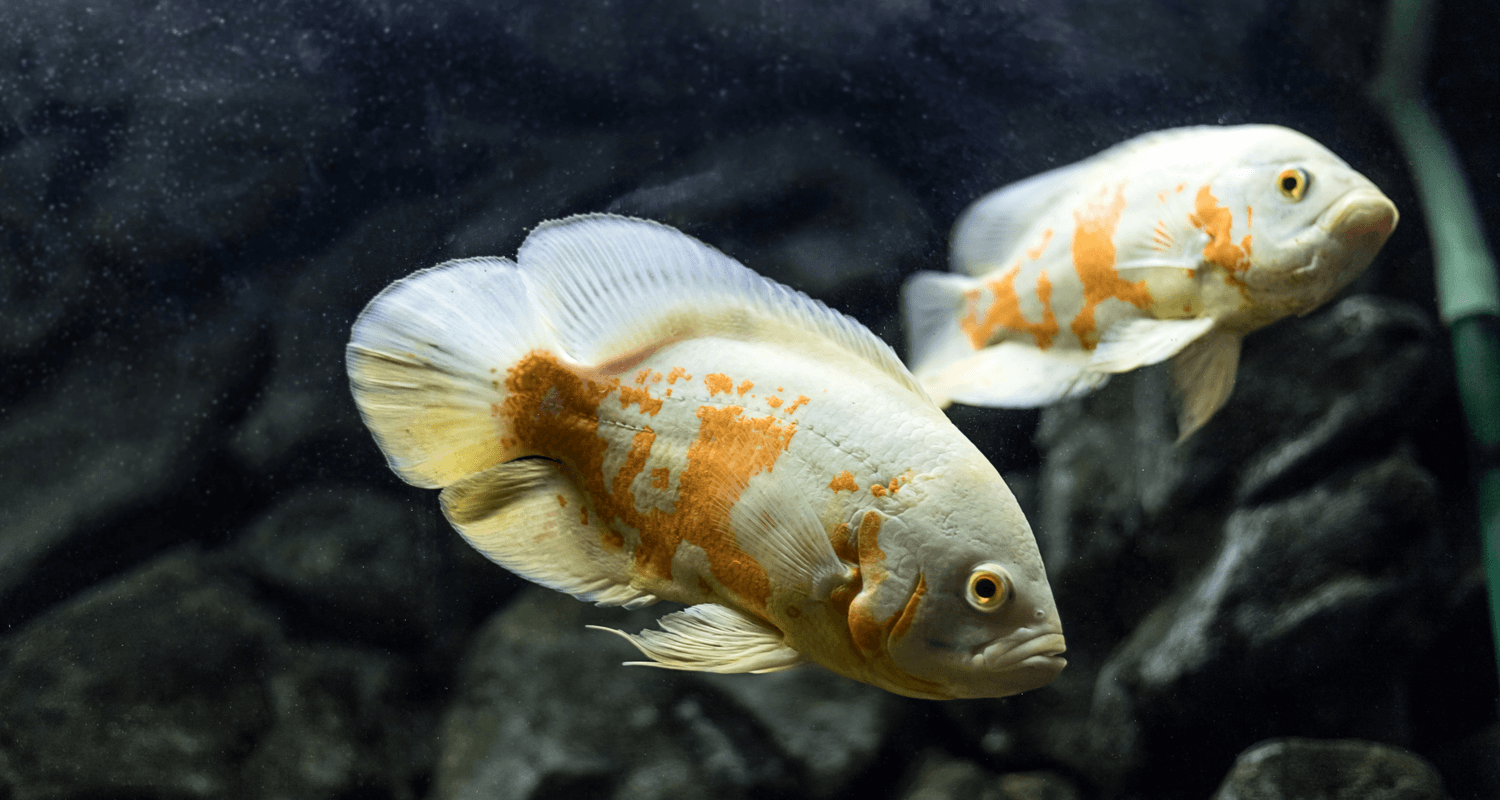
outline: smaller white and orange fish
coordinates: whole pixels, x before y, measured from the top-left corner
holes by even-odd
[[[1083,161],[1006,186],[978,200],[963,213],[952,234],[951,265],[957,274],[918,273],[903,288],[911,369],[937,402],[1000,407],[1033,407],[1092,392],[1117,373],[1174,358],[1175,379],[1185,398],[1179,420],[1181,439],[1191,435],[1221,407],[1232,389],[1243,335],[1286,316],[1307,313],[1332,297],[1368,265],[1397,224],[1397,208],[1374,184],[1311,138],[1279,126],[1191,127],[1144,134]]]
[[[997,471],[930,400],[890,348],[857,322],[752,272],[719,252],[664,225],[598,214],[543,223],[523,243],[516,261],[484,258],[448,262],[393,283],[371,302],[354,326],[346,357],[354,398],[391,467],[410,484],[440,489],[443,512],[468,541],[498,564],[542,585],[603,605],[642,606],[664,599],[691,606],[661,618],[661,629],[625,636],[658,667],[719,672],[768,672],[809,661],[899,694],[934,699],[1009,695],[1050,683],[1064,666],[1061,625],[1031,528]]]

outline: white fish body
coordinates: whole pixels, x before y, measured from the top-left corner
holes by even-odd
[[[1175,357],[1175,375],[1185,401],[1179,421],[1185,439],[1225,402],[1233,385],[1242,336],[1289,314],[1305,314],[1333,296],[1367,266],[1397,223],[1397,209],[1376,186],[1314,140],[1289,129],[1267,125],[1181,128],[1142,135],[1086,160],[1006,186],[978,200],[962,215],[953,232],[951,260],[955,274],[919,273],[904,288],[903,306],[914,373],[938,402],[1004,407],[1037,407],[1102,387],[1110,375]]]
[[[1065,664],[1060,623],[1031,529],[998,473],[927,397],[889,348],[856,322],[752,272],[713,249],[663,225],[611,216],[585,216],[541,224],[523,244],[516,261],[478,258],[449,262],[394,283],[370,303],[355,325],[346,357],[356,403],[394,471],[414,485],[441,489],[444,513],[469,542],[499,564],[538,583],[599,604],[637,606],[665,599],[691,606],[661,619],[662,630],[627,636],[656,666],[724,672],[767,672],[809,661],[900,694],[932,698],[1004,696],[1049,683]]]

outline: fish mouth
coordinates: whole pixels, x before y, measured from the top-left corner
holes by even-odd
[[[1399,215],[1395,206],[1383,193],[1371,187],[1360,187],[1345,193],[1320,215],[1316,224],[1320,229],[1357,250],[1376,249],[1390,236],[1398,221]]]
[[[991,643],[983,649],[982,658],[987,669],[995,671],[1010,671],[1019,669],[1043,671],[1055,674],[1063,669],[1067,662],[1061,656],[1066,650],[1065,638],[1060,632],[1046,631],[1017,643],[1010,637]]]

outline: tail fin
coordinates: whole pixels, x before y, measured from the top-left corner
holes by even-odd
[[[907,361],[913,373],[925,382],[924,376],[960,359],[973,355],[974,350],[960,326],[959,321],[965,302],[965,294],[979,284],[975,279],[953,273],[919,272],[909,277],[902,289],[902,314],[908,342]]]
[[[534,348],[549,348],[561,353],[550,331],[534,310],[535,289],[514,262],[506,259],[474,258],[446,262],[393,283],[369,303],[354,325],[345,357],[355,403],[393,470],[408,483],[426,488],[441,488],[506,461],[528,454],[517,450],[501,416],[492,412],[505,398],[504,378],[508,367]]]

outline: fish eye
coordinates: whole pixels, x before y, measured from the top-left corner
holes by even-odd
[[[1283,196],[1295,202],[1302,198],[1308,186],[1309,176],[1304,170],[1297,168],[1286,168],[1277,177],[1277,186]]]
[[[1012,582],[1006,570],[998,564],[987,562],[976,567],[970,575],[967,586],[966,599],[971,606],[980,611],[992,612],[1004,606],[1013,593]]]

